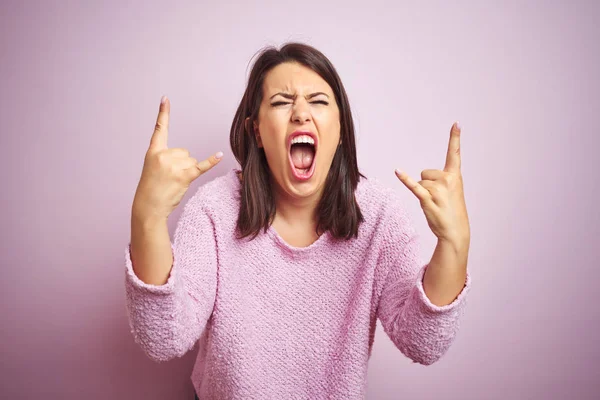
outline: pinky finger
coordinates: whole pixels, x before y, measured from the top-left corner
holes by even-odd
[[[223,153],[222,152],[218,152],[207,159],[199,162],[196,165],[196,166],[202,175],[203,174],[219,163],[223,155]]]
[[[411,178],[405,173],[397,169],[396,169],[395,173],[398,178],[417,198],[422,202],[428,201],[431,197],[429,191],[417,182]]]

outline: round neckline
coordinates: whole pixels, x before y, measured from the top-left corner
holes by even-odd
[[[273,240],[281,247],[292,253],[299,254],[303,254],[312,251],[328,242],[330,238],[330,231],[328,230],[319,236],[314,242],[309,245],[305,247],[299,247],[293,246],[286,242],[273,227],[272,224],[268,226],[266,233]],[[237,173],[242,171],[234,167],[231,172],[233,178],[237,184],[237,189],[241,188],[241,182]],[[261,229],[261,233],[265,233],[263,229]]]
[[[284,240],[274,228],[270,225],[267,230],[267,234],[279,245],[285,249],[293,253],[298,254],[302,254],[310,252],[319,247],[329,239],[330,233],[331,232],[327,231],[320,235],[314,242],[309,245],[305,247],[299,247],[293,246]]]

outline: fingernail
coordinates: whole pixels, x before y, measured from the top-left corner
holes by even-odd
[[[161,104],[164,104],[166,101],[167,96],[165,95],[164,94],[161,98]]]
[[[459,121],[456,121],[456,128],[460,130],[462,130],[462,127]]]
[[[222,152],[218,152],[215,154],[215,158],[219,159],[223,157],[223,153]]]
[[[398,175],[401,175],[402,173],[403,172],[399,169],[395,169],[395,173]]]

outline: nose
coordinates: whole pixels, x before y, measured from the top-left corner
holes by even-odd
[[[297,103],[295,107],[293,107],[292,116],[292,121],[295,122],[302,124],[311,120],[311,117],[307,103],[302,101]]]

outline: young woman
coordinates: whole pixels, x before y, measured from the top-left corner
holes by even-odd
[[[126,248],[126,289],[129,318],[134,338],[149,357],[160,362],[182,356],[200,342],[197,358],[191,380],[201,399],[361,399],[365,397],[367,368],[378,319],[397,348],[415,362],[427,365],[439,359],[449,348],[457,332],[471,281],[466,269],[470,232],[463,192],[459,148],[460,128],[456,122],[451,128],[445,168],[423,170],[419,183],[397,170],[398,179],[417,197],[438,243],[429,263],[420,263],[418,234],[395,191],[358,173],[353,122],[346,92],[332,63],[319,51],[305,44],[289,43],[279,49],[265,48],[254,62],[245,92],[233,120],[230,135],[231,149],[241,167],[200,186],[184,207],[171,244],[166,219],[178,205],[192,181],[216,165],[224,154],[220,152],[199,163],[183,148],[167,148],[170,102],[164,96],[132,207],[131,243]]]

